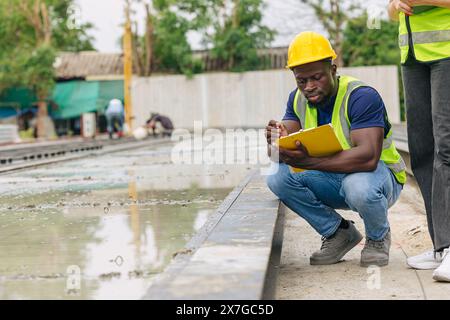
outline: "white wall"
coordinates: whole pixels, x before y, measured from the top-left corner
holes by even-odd
[[[342,73],[359,79],[375,88],[380,94],[386,106],[390,122],[393,124],[397,124],[401,123],[400,110],[399,85],[398,71],[397,66],[377,66],[373,67],[364,67],[342,68]]]
[[[287,70],[272,70],[241,73],[216,73],[202,74],[188,80],[184,75],[162,76],[155,76],[148,78],[134,78],[132,89],[132,101],[135,118],[134,127],[144,124],[151,112],[157,112],[170,116],[177,128],[193,128],[194,121],[202,121],[205,127],[264,127],[269,119],[280,119],[284,114],[289,93],[296,87],[292,73]],[[396,66],[379,66],[375,67],[341,68],[339,73],[354,76],[374,87],[379,91],[385,102],[391,123],[400,123],[398,75]]]

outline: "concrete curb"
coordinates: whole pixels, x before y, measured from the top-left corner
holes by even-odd
[[[280,210],[280,202],[267,188],[264,177],[253,171],[249,176],[242,181],[230,194],[215,213],[208,220],[202,229],[174,259],[164,272],[157,277],[143,299],[156,300],[162,300],[166,299],[179,300],[189,299],[196,300],[237,300],[249,300],[270,299],[274,297],[277,269],[281,254],[281,245],[283,236],[284,210]]]

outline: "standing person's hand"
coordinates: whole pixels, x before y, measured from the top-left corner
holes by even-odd
[[[392,0],[390,4],[391,5],[398,11],[396,12],[402,12],[409,16],[413,15],[413,6],[414,6],[416,1],[412,0]]]

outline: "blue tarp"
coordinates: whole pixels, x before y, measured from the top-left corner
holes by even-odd
[[[86,112],[96,112],[103,113],[109,101],[114,98],[123,100],[124,96],[123,84],[123,80],[113,80],[111,81],[72,81],[57,83],[50,98],[52,102],[49,112],[52,118],[59,119],[67,119],[77,117]],[[19,109],[19,114],[30,110],[35,105],[37,100],[32,91],[25,88],[13,88],[5,91],[0,97],[0,118],[10,117],[16,115],[16,109]]]
[[[113,81],[73,81],[57,84],[54,91],[51,100],[56,103],[57,108],[51,110],[51,117],[59,119],[64,119],[76,117],[86,112],[96,112],[103,113],[109,101],[114,98],[122,100],[124,96],[123,89],[123,80],[115,80]]]

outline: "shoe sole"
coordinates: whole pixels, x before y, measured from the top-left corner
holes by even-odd
[[[440,265],[440,263],[431,263],[433,262],[427,263],[418,264],[408,263],[407,261],[407,266],[412,269],[419,270],[433,270],[437,269]]]
[[[383,260],[378,260],[367,262],[360,262],[360,266],[366,268],[372,266],[376,266],[380,267],[387,266],[389,264],[389,260],[385,260],[385,259]]]
[[[363,237],[360,233],[357,238],[353,241],[349,243],[345,249],[339,256],[323,259],[316,259],[310,258],[310,265],[329,265],[338,263],[347,253],[357,245],[360,243],[363,238]]]
[[[450,282],[450,278],[447,276],[440,275],[436,274],[438,275],[433,275],[433,279],[436,281],[443,282]]]

